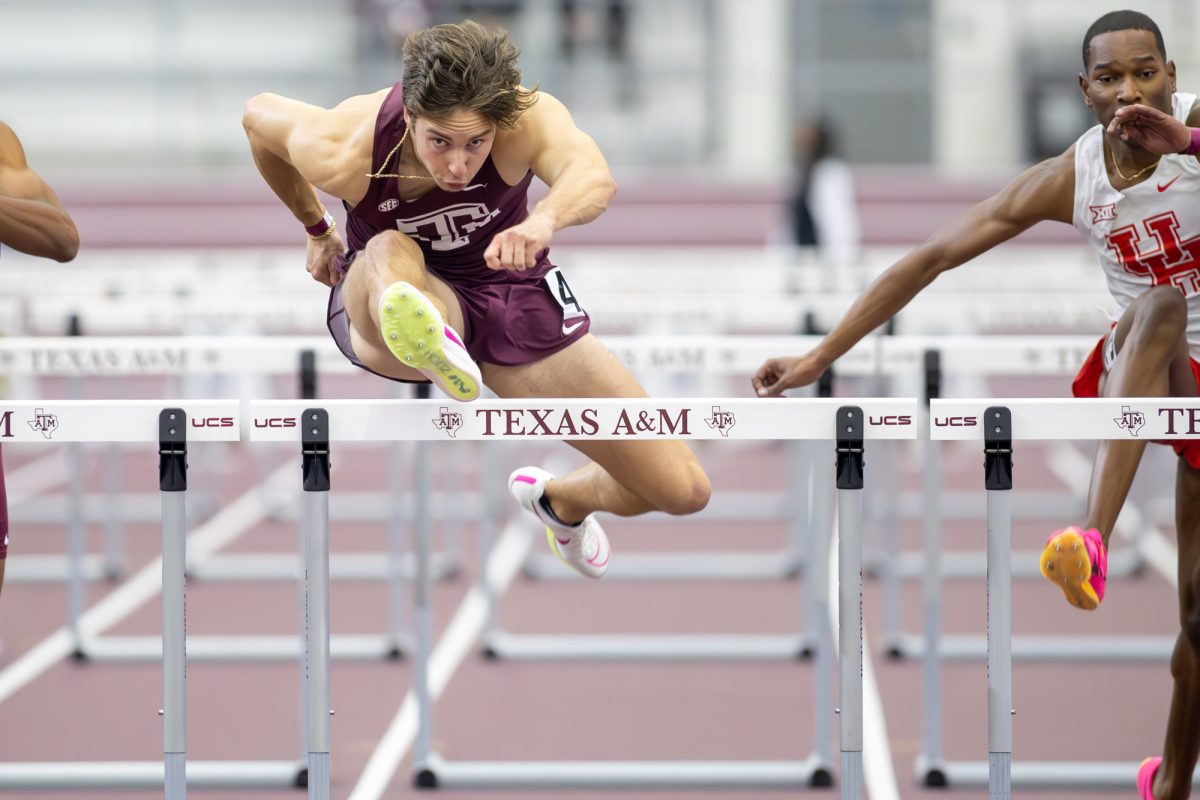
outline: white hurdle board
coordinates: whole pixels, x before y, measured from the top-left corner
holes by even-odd
[[[989,629],[987,637],[989,761],[944,762],[939,752],[921,754],[917,761],[919,773],[939,772],[943,786],[989,786],[990,797],[1007,800],[1013,787],[1094,788],[1133,788],[1138,763],[1038,761],[1012,763],[1012,659],[1021,651],[1032,658],[1097,660],[1119,654],[1124,661],[1132,657],[1167,661],[1174,645],[1174,636],[1087,637],[1073,636],[1015,637],[1011,636],[1011,523],[1013,506],[1020,503],[1020,495],[1010,488],[1006,491],[988,490],[988,591]],[[1077,399],[988,399],[931,401],[931,437],[935,440],[977,440],[992,454],[1014,453],[1018,440],[1200,439],[1200,400],[1183,398],[1081,398]],[[1005,439],[999,443],[986,441],[989,435]],[[1200,786],[1200,774],[1192,784]],[[938,649],[936,642],[926,654]]]
[[[861,459],[865,440],[915,439],[917,403],[912,399],[634,399],[556,399],[482,400],[466,404],[435,400],[395,401],[251,401],[245,427],[250,440],[301,443],[308,458],[328,460],[338,441],[412,440],[422,449],[429,441],[632,440],[675,439],[738,440],[852,440],[835,448],[839,456],[860,461],[858,486],[839,484],[840,528],[843,551],[839,569],[841,576],[843,798],[861,798],[861,628],[851,624],[861,620]],[[828,759],[818,752],[801,761],[757,762],[447,762],[432,750],[432,699],[427,675],[433,628],[428,565],[429,551],[429,475],[416,471],[418,568],[415,594],[417,652],[414,664],[414,684],[418,700],[418,732],[414,752],[415,780],[418,786],[587,787],[793,787],[829,784]],[[724,657],[746,658],[745,648],[723,636]],[[328,529],[327,500],[323,520],[309,519],[309,528]],[[315,503],[309,516],[322,513]]]
[[[104,788],[109,789],[162,789],[170,800],[185,797],[186,730],[184,557],[186,481],[168,489],[160,472],[163,537],[162,636],[147,637],[163,664],[163,762],[48,762],[0,763],[0,789]],[[44,401],[0,402],[0,435],[12,441],[48,444],[90,442],[152,443],[160,448],[160,457],[175,457],[176,478],[186,471],[187,442],[237,441],[241,432],[237,401],[94,401],[48,400]],[[271,761],[210,761],[187,764],[191,785],[218,788],[295,786],[304,768],[299,762]],[[82,551],[81,536],[71,536],[76,564]],[[83,648],[76,617],[71,624],[78,647]],[[164,447],[165,436],[182,444]],[[170,409],[179,409],[177,427]],[[81,529],[82,520],[73,521]]]
[[[460,403],[448,400],[400,400],[250,401],[245,428],[251,440],[297,442],[304,424],[304,410],[318,406],[328,411],[331,441],[467,441],[616,440],[622,441],[668,439],[711,440],[785,440],[830,438],[838,408],[849,405],[862,407],[866,420],[865,439],[913,439],[916,435],[916,401],[911,399],[806,399],[606,398],[579,400],[502,399]]]

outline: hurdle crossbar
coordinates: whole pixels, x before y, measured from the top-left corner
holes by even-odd
[[[634,440],[661,439],[838,439],[838,416],[843,403],[824,400],[783,400],[768,402],[750,400],[572,399],[479,401],[468,406],[438,401],[329,401],[319,409],[328,414],[330,448],[338,441],[413,439],[422,446],[431,441],[579,439]],[[637,761],[554,764],[543,762],[451,762],[433,753],[432,702],[426,674],[432,634],[428,562],[429,518],[427,504],[419,500],[428,494],[427,476],[418,471],[418,580],[415,589],[417,652],[414,667],[419,723],[414,755],[415,784],[422,787],[640,786],[645,787],[726,785],[753,788],[828,784],[831,766],[815,756],[797,762],[723,762],[717,779],[711,763]],[[859,435],[867,439],[913,438],[915,401],[862,400],[865,414]],[[290,403],[266,401],[250,404],[253,438],[295,441],[296,427],[257,424],[268,419],[296,420],[303,427],[305,415],[315,411]],[[843,685],[843,727],[861,731],[861,695],[854,706],[845,692],[854,692],[853,684]],[[857,644],[842,644],[845,652],[861,651],[861,637]],[[859,517],[851,509],[844,513],[849,526]],[[842,634],[853,638],[853,626],[845,626]],[[817,698],[818,709],[827,706],[827,699]],[[843,764],[861,764],[844,757]]]
[[[157,652],[163,667],[163,762],[37,762],[0,764],[0,788],[35,789],[97,787],[112,789],[162,787],[168,800],[181,800],[185,795],[190,771],[193,785],[211,787],[293,787],[304,783],[303,767],[295,762],[277,761],[206,762],[186,763],[186,701],[184,568],[187,444],[192,441],[236,441],[241,433],[237,401],[124,401],[114,402],[56,400],[32,402],[5,402],[0,405],[0,429],[7,438],[23,442],[53,443],[104,442],[157,443],[160,455],[159,472],[162,499],[163,587],[162,598],[163,632]]]
[[[1012,663],[1017,640],[1011,634],[1011,583],[1012,457],[1014,441],[1072,439],[1200,439],[1200,409],[1194,400],[1175,398],[1091,398],[1087,399],[1043,399],[931,400],[932,437],[937,440],[983,440],[985,448],[985,483],[988,511],[988,632],[987,636],[989,761],[985,762],[945,761],[939,751],[920,753],[916,767],[928,782],[952,786],[987,786],[992,800],[1009,800],[1013,787],[1135,788],[1136,764],[1043,761],[1022,763],[1012,761]],[[1200,771],[1193,778],[1193,785],[1200,788]]]

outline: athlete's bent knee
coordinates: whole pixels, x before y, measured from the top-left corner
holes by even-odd
[[[419,246],[409,237],[397,230],[387,230],[377,234],[369,240],[363,251],[363,255],[373,264],[395,267],[400,266],[407,261],[418,267],[423,267],[424,263],[423,255]]]
[[[659,510],[672,515],[686,515],[699,512],[706,507],[711,497],[711,484],[706,474],[698,464],[692,463],[676,477],[657,499],[655,504]]]
[[[1169,286],[1157,286],[1146,291],[1140,298],[1139,319],[1152,331],[1157,334],[1167,336],[1173,340],[1181,339],[1186,332],[1188,320],[1188,303],[1186,297],[1177,288]]]

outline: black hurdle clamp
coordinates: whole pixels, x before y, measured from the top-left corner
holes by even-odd
[[[304,409],[301,419],[303,490],[308,492],[331,491],[329,450],[329,422],[327,410],[320,408]]]
[[[984,414],[985,468],[985,489],[990,490],[1013,490],[1012,474],[1012,424],[1010,408],[1005,407],[988,407]]]
[[[863,443],[864,437],[864,413],[860,406],[843,406],[838,409],[836,417],[837,489],[863,489],[864,455]]]
[[[161,410],[159,418],[159,454],[160,490],[166,492],[175,492],[186,491],[187,487],[186,439],[187,415],[182,408],[168,408]]]

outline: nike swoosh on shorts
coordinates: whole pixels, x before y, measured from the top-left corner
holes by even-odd
[[[568,326],[565,322],[562,327],[562,331],[563,335],[569,335],[572,333],[584,324],[584,320],[582,320],[570,326]]]

